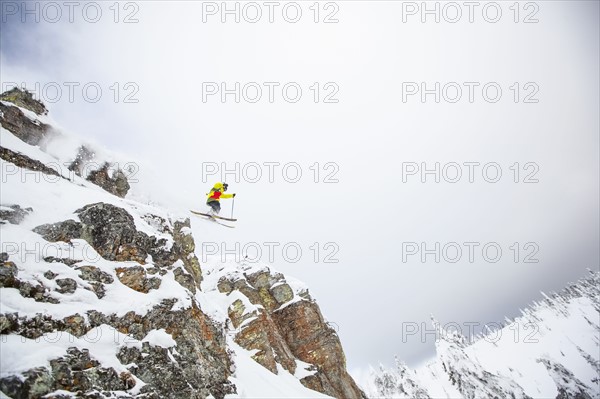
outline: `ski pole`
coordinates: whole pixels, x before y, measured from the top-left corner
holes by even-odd
[[[233,220],[233,213],[235,201],[235,197],[233,197],[232,206],[231,213],[231,217]]]

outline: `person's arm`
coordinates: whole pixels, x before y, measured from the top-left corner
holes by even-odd
[[[229,194],[224,193],[222,194],[221,194],[220,198],[227,199],[227,198],[231,198],[235,197],[236,194],[235,193]]]

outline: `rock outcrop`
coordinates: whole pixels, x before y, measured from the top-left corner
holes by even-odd
[[[20,205],[0,203],[0,226],[3,243],[12,242],[0,255],[0,330],[2,350],[1,392],[13,398],[61,398],[77,397],[100,398],[222,398],[237,391],[239,382],[236,366],[241,364],[268,379],[290,372],[280,378],[296,392],[305,392],[308,398],[316,391],[339,398],[364,398],[363,394],[346,371],[345,358],[338,335],[324,319],[318,306],[306,290],[293,280],[266,268],[226,264],[217,272],[209,267],[210,279],[203,275],[189,218],[175,217],[163,210],[131,200],[122,200],[131,189],[125,173],[114,164],[102,159],[90,146],[82,144],[72,158],[60,159],[51,154],[49,142],[59,135],[45,121],[46,108],[28,93],[15,89],[0,96],[0,120],[3,136],[9,134],[36,148],[29,148],[10,137],[5,148],[0,146],[0,158],[18,168],[33,170],[54,176],[51,196],[45,191],[50,186],[27,180],[12,180],[7,183],[13,192],[26,185],[27,195],[17,199]],[[68,176],[49,167],[49,159],[57,159],[56,165],[68,165]],[[90,190],[86,180],[95,184],[116,197]],[[56,211],[64,217],[38,213],[40,209]]]
[[[72,171],[78,176],[82,177],[91,182],[101,187],[107,191],[124,199],[130,187],[127,177],[121,169],[112,165],[108,162],[103,162],[101,166],[95,165],[96,153],[84,145],[79,148],[74,160],[69,165],[68,169]]]
[[[0,101],[0,125],[12,133],[20,139],[30,145],[40,145],[50,134],[50,126],[28,117],[18,107],[7,105]]]
[[[121,365],[121,371],[111,367],[103,367],[86,353],[85,367],[79,362],[74,363],[71,355],[81,355],[75,346],[67,349],[67,356],[50,360],[50,367],[38,367],[23,372],[23,378],[12,376],[0,378],[0,390],[14,398],[38,398],[59,390],[64,390],[82,397],[111,397],[115,391],[122,391],[118,397],[161,398],[205,398],[210,395],[216,398],[222,398],[227,394],[235,392],[235,388],[227,379],[231,372],[232,365],[221,330],[195,305],[188,309],[177,311],[172,310],[175,300],[162,303],[143,316],[130,312],[122,317],[91,311],[84,317],[76,315],[59,320],[40,315],[35,318],[24,318],[14,314],[0,315],[1,334],[16,334],[31,340],[32,345],[39,341],[57,340],[61,333],[71,334],[70,342],[97,341],[107,335],[121,346],[115,355]],[[156,330],[161,330],[173,339],[176,350],[144,341],[145,337]],[[93,357],[98,358],[103,353],[93,352]],[[98,392],[104,392],[103,396],[95,396]],[[127,341],[134,345],[124,345]]]
[[[0,125],[24,142],[33,146],[38,146],[43,149],[50,140],[62,136],[48,124],[39,120],[48,113],[43,103],[35,100],[30,92],[21,90],[16,87],[0,95]],[[75,174],[99,186],[108,192],[122,198],[126,196],[130,188],[126,173],[117,164],[96,159],[96,153],[86,146],[82,145],[72,159],[65,163]],[[0,147],[0,158],[12,163],[19,167],[42,172],[49,175],[61,176],[61,174],[38,160],[33,159],[19,152],[8,148]],[[34,114],[27,114],[22,109],[33,112]]]
[[[0,146],[0,158],[15,165],[15,166],[29,170],[38,171],[51,176],[62,177],[56,170],[52,168],[47,166],[43,163],[37,160],[31,158],[19,152],[8,149]]]
[[[17,224],[21,223],[28,214],[34,210],[30,207],[26,208],[22,208],[18,205],[10,205],[0,208],[0,224],[3,224],[7,222],[13,224]]]
[[[0,95],[0,100],[10,102],[20,107],[31,111],[38,115],[46,115],[48,111],[45,106],[41,101],[35,99],[32,93],[26,90],[22,90],[16,87],[1,94]]]
[[[172,222],[155,215],[147,215],[143,218],[166,236],[158,238],[139,231],[134,218],[127,210],[108,203],[88,204],[74,212],[79,219],[41,225],[33,229],[47,241],[72,245],[79,240],[86,241],[104,260],[116,263],[111,271],[79,259],[46,257],[47,269],[36,284],[21,279],[17,265],[2,253],[0,281],[2,287],[17,289],[22,297],[60,305],[62,299],[87,290],[102,301],[117,282],[134,292],[145,295],[160,290],[165,281],[172,280],[189,291],[189,306],[176,310],[178,299],[164,299],[143,315],[132,311],[121,315],[92,309],[60,318],[39,314],[32,318],[14,313],[0,314],[0,333],[34,340],[58,333],[68,333],[77,339],[96,332],[97,328],[110,328],[140,342],[137,346],[120,346],[115,355],[122,368],[107,367],[95,361],[97,353],[89,353],[79,347],[70,347],[66,355],[52,360],[49,367],[40,366],[23,372],[21,378],[10,376],[0,379],[0,390],[14,397],[37,397],[62,390],[88,396],[92,391],[109,392],[120,391],[131,392],[123,397],[137,396],[163,398],[203,398],[209,395],[220,398],[236,389],[227,379],[232,371],[232,361],[228,352],[223,326],[211,320],[200,308],[193,296],[201,287],[202,276],[199,263],[194,253],[195,243],[189,232],[189,220]],[[234,340],[245,349],[257,350],[253,359],[276,375],[281,368],[298,375],[298,364],[303,368],[300,381],[308,388],[339,398],[364,398],[363,394],[346,371],[344,354],[337,333],[325,321],[316,302],[311,298],[307,290],[287,281],[284,276],[265,267],[228,272],[218,280],[217,287],[221,293],[237,298],[228,309],[229,319],[235,331]],[[157,330],[163,330],[173,341],[175,350],[145,342],[146,336]],[[76,278],[63,276],[66,267],[77,272]]]
[[[277,363],[292,374],[296,373],[296,359],[312,365],[306,376],[300,380],[308,388],[339,398],[363,398],[364,394],[346,371],[345,356],[337,333],[324,319],[317,304],[304,288],[293,289],[282,274],[273,272],[267,267],[250,267],[233,272],[229,271],[218,280],[217,289],[235,299],[229,307],[229,317],[236,332],[235,341],[244,348],[257,351],[253,357],[259,363],[274,373],[278,372]]]
[[[89,244],[105,259],[113,261],[130,261],[145,265],[149,258],[154,266],[159,268],[170,267],[179,260],[195,284],[189,288],[199,289],[202,278],[199,261],[194,253],[195,245],[191,234],[184,232],[185,227],[189,229],[189,219],[182,221],[175,221],[172,227],[166,220],[162,220],[165,231],[173,231],[170,244],[166,238],[158,239],[136,229],[134,219],[125,209],[106,203],[94,203],[75,211],[81,221],[70,220],[38,226],[33,230],[43,236],[46,241],[52,242],[63,241],[68,243],[75,239],[83,239]],[[146,269],[133,267],[128,270],[123,269],[118,274],[119,279],[129,282],[133,280],[139,282],[146,276]],[[141,283],[145,287],[152,287],[158,283]],[[147,290],[139,286],[141,291]]]
[[[145,215],[149,219],[160,222],[162,232],[173,232],[160,238],[138,231],[134,219],[125,209],[104,203],[95,203],[75,211],[80,221],[71,220],[38,226],[34,230],[50,242],[71,243],[76,240],[84,240],[106,261],[113,261],[121,265],[113,268],[111,272],[81,260],[46,257],[47,270],[36,284],[21,279],[18,266],[3,252],[0,267],[0,287],[17,289],[22,297],[59,305],[62,299],[78,293],[82,289],[93,292],[99,300],[104,298],[108,289],[118,281],[130,290],[146,295],[159,289],[164,280],[183,281],[182,287],[193,292],[188,294],[189,306],[177,310],[178,299],[165,299],[143,315],[132,311],[121,315],[89,309],[84,315],[74,314],[60,319],[40,314],[32,318],[14,313],[0,314],[0,333],[32,340],[43,338],[48,334],[68,333],[74,337],[70,342],[75,341],[100,328],[109,333],[108,328],[124,337],[142,343],[134,346],[122,345],[115,355],[121,365],[122,370],[100,365],[96,360],[98,352],[90,354],[77,348],[69,348],[65,356],[51,360],[50,367],[41,366],[22,372],[23,377],[11,376],[0,378],[0,390],[14,398],[34,398],[62,390],[93,398],[93,392],[125,392],[119,397],[189,398],[222,397],[236,390],[228,380],[233,366],[226,344],[223,328],[202,312],[192,294],[199,290],[202,277],[198,260],[194,254],[194,241],[189,232],[189,220],[171,222],[160,217]],[[165,348],[143,340],[155,330],[161,330],[173,340],[175,349]],[[66,267],[78,272],[78,277],[60,277]]]

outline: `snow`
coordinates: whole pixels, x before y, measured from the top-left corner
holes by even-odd
[[[202,264],[204,275],[204,280],[202,284],[202,288],[204,292],[218,291],[217,285],[219,280],[224,277],[233,281],[245,279],[244,274],[248,275],[263,272],[268,272],[273,275],[282,274],[272,267],[259,264],[238,263],[231,260],[224,261],[218,256],[208,256],[197,253],[198,257],[205,260]],[[289,301],[281,305],[277,310],[280,310],[292,304],[306,299],[299,295],[309,292],[305,284],[294,278],[286,275],[284,280],[275,283],[272,287],[284,284],[288,284],[294,293],[294,297]],[[228,302],[228,306],[237,299],[242,300],[247,309],[254,309],[258,305],[251,304],[244,295],[238,296],[235,292],[231,295],[237,295]]]
[[[36,113],[25,108],[20,107],[8,101],[0,100],[0,104],[1,103],[6,106],[11,106],[16,107],[22,112],[23,112],[26,117],[32,121],[37,124],[42,123],[56,126],[56,122],[48,115],[37,115]]]
[[[300,384],[297,378],[278,364],[278,374],[276,375],[260,365],[251,358],[253,353],[239,346],[230,338],[228,344],[234,352],[234,358],[236,369],[234,375],[229,379],[237,386],[237,394],[231,395],[227,395],[226,398],[255,398],[268,399],[272,398],[276,399],[287,398],[309,398],[313,399],[330,398],[329,396],[320,393],[309,389]]]
[[[312,364],[304,362],[298,359],[296,359],[296,366],[295,377],[300,380],[301,379],[310,376],[314,375],[316,372],[316,368],[310,372],[309,368],[314,367]]]
[[[594,398],[600,397],[600,390],[598,370],[583,356],[591,356],[591,361],[600,364],[600,318],[597,308],[598,304],[588,296],[576,296],[568,298],[558,295],[552,298],[544,295],[545,301],[523,310],[521,316],[512,321],[508,320],[505,326],[496,331],[480,337],[463,348],[464,356],[453,356],[458,349],[456,345],[442,338],[436,344],[437,357],[415,369],[413,378],[421,388],[425,388],[431,397],[442,398],[459,398],[464,397],[450,381],[447,373],[443,370],[442,360],[449,362],[455,370],[474,372],[484,370],[499,377],[497,382],[505,392],[511,392],[510,380],[519,385],[523,390],[525,395],[535,398],[555,398],[559,393],[556,380],[578,392],[575,382],[567,380],[564,375],[554,371],[549,371],[540,360],[545,359],[562,366],[595,393]],[[353,370],[352,374],[363,389],[372,395],[377,395],[378,390],[373,381],[378,374],[374,369],[368,373],[361,370]],[[404,394],[392,397],[405,398]]]
[[[158,346],[164,348],[170,348],[177,345],[176,341],[172,337],[171,335],[167,333],[164,329],[156,329],[148,332],[148,333],[144,339],[142,339],[142,342],[147,342],[153,346]]]
[[[172,269],[161,277],[161,286],[145,294],[133,290],[120,282],[115,269],[139,266],[137,262],[118,262],[105,260],[84,240],[76,239],[69,243],[62,242],[50,243],[31,230],[39,225],[67,220],[79,220],[75,211],[89,204],[103,202],[125,209],[133,218],[137,230],[165,241],[164,249],[170,249],[174,243],[171,235],[162,231],[172,231],[174,220],[183,220],[190,216],[180,211],[170,211],[154,205],[146,193],[156,194],[156,183],[151,180],[141,181],[132,186],[127,198],[119,198],[68,170],[67,166],[71,163],[83,142],[72,136],[65,134],[38,147],[24,143],[6,130],[0,127],[0,139],[3,146],[54,167],[69,180],[19,168],[8,162],[0,160],[3,176],[0,204],[3,210],[14,204],[33,209],[19,225],[6,224],[0,225],[2,239],[0,251],[6,252],[17,267],[19,280],[46,286],[48,295],[59,300],[58,305],[23,297],[15,288],[0,288],[0,313],[18,313],[20,317],[31,318],[41,314],[60,319],[77,314],[87,320],[87,312],[92,310],[121,317],[132,311],[142,316],[165,299],[176,298],[173,310],[190,308],[195,299],[203,311],[217,323],[226,325],[228,321],[228,307],[237,300],[242,300],[246,314],[258,314],[264,307],[252,304],[244,295],[237,291],[227,295],[218,291],[217,282],[223,276],[243,277],[243,273],[253,273],[260,270],[267,270],[266,266],[239,264],[211,259],[202,263],[203,277],[202,290],[194,295],[175,281]],[[48,333],[35,340],[27,339],[17,335],[3,335],[1,343],[0,376],[17,375],[34,367],[49,366],[49,361],[65,355],[68,348],[88,349],[91,357],[105,367],[113,367],[117,372],[126,371],[128,366],[120,363],[115,355],[121,346],[134,346],[140,349],[143,342],[167,349],[169,358],[176,363],[176,341],[164,329],[152,330],[140,341],[120,333],[108,325],[100,325],[79,338],[65,332]],[[277,376],[252,359],[252,352],[239,347],[233,340],[236,331],[226,329],[227,343],[234,353],[235,371],[230,380],[237,385],[238,394],[228,398],[328,398],[303,386],[298,380],[315,372],[306,370],[311,365],[297,360],[297,370],[294,376],[279,366]],[[92,291],[80,288],[92,288],[88,281],[81,279],[77,267],[91,265],[113,277],[113,283],[105,285],[105,296],[100,300]],[[79,287],[73,294],[63,294],[55,291],[58,287],[56,279],[72,278]],[[301,300],[300,293],[306,292],[306,287],[297,280],[285,277],[294,292],[294,298],[289,303]],[[93,150],[100,166],[103,162],[119,159],[107,152],[86,143],[87,147]],[[43,260],[49,256],[81,260],[72,266],[59,262],[49,263]],[[21,109],[29,118],[52,124],[48,117],[40,117],[27,110]],[[138,379],[135,388],[126,394],[136,394],[144,383]],[[58,275],[52,279],[45,278],[44,273],[49,270]],[[201,245],[196,241],[196,255],[201,258]],[[193,234],[193,228],[182,228],[182,234]],[[145,267],[152,267],[153,259],[149,256]],[[53,394],[71,395],[65,391],[58,391]],[[184,266],[179,259],[173,267]]]
[[[88,349],[91,357],[101,363],[103,367],[112,367],[119,373],[127,371],[126,367],[120,363],[116,356],[120,348],[124,346],[129,347],[133,346],[141,348],[141,344],[108,325],[100,325],[81,337],[76,337],[67,332],[61,332],[47,333],[36,339],[29,339],[13,334],[2,336],[2,356],[0,360],[0,378],[16,374],[20,374],[34,367],[44,366],[50,370],[50,360],[65,356],[68,348],[74,347],[80,350]],[[139,392],[144,383],[136,378],[136,385],[130,393]]]
[[[284,303],[278,307],[275,311],[279,311],[295,303],[302,301],[306,301],[307,300],[296,295],[295,297],[290,300]]]
[[[43,398],[51,398],[55,397],[59,395],[62,395],[75,398],[77,397],[77,394],[69,391],[63,390],[57,390],[55,391],[43,396]]]
[[[114,270],[119,267],[130,267],[138,264],[134,262],[115,262],[104,260],[84,240],[73,240],[73,248],[63,243],[48,243],[38,235],[30,231],[24,231],[19,226],[3,225],[2,230],[3,239],[2,246],[15,262],[19,270],[18,278],[36,285],[40,282],[51,288],[56,288],[55,280],[61,278],[71,278],[83,286],[89,286],[88,282],[80,278],[77,270],[59,262],[50,264],[41,258],[50,254],[69,254],[72,259],[83,259],[82,265],[91,264],[114,277],[114,283],[105,285],[106,293],[104,298],[98,299],[92,291],[78,289],[72,294],[61,294],[51,290],[50,295],[60,300],[59,304],[37,302],[31,298],[23,298],[15,288],[2,288],[2,302],[0,302],[0,313],[18,312],[22,316],[34,317],[36,313],[44,313],[60,319],[78,313],[86,318],[85,313],[90,310],[122,316],[131,310],[142,316],[165,299],[176,298],[180,306],[184,308],[191,306],[191,298],[189,292],[175,281],[173,271],[167,271],[159,288],[151,290],[146,294],[135,291],[120,282]],[[50,269],[59,275],[53,280],[48,280],[42,275]],[[12,237],[10,241],[4,237]]]
[[[553,309],[544,307],[536,311],[536,317],[544,321],[533,323],[527,316],[519,318],[501,330],[500,337],[496,345],[490,340],[482,340],[467,348],[466,352],[475,355],[484,368],[490,371],[508,375],[523,388],[528,395],[536,397],[555,397],[558,393],[554,382],[543,364],[536,360],[540,358],[549,358],[569,369],[588,386],[597,386],[593,379],[598,377],[597,372],[586,362],[577,349],[578,347],[591,354],[597,354],[596,360],[600,362],[600,354],[597,346],[590,337],[598,336],[598,331],[587,320],[595,320],[599,325],[598,314],[590,298],[573,298],[567,305],[568,317],[558,317]],[[508,366],[514,367],[512,372]]]
[[[39,147],[28,144],[16,137],[10,132],[2,127],[0,127],[0,141],[3,147],[7,148],[13,151],[21,153],[35,160],[38,160],[46,165],[60,173],[66,168],[64,165],[60,164],[60,160],[42,151]],[[58,177],[47,176],[46,178],[56,180]],[[28,172],[32,174],[41,172]],[[12,171],[12,168],[8,170]],[[63,175],[67,176],[69,175],[65,174]]]

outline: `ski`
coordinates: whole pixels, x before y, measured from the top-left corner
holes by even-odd
[[[233,222],[238,220],[236,219],[223,217],[216,215],[212,215],[190,210],[193,214],[199,215],[212,218],[224,220],[228,221],[232,221]]]
[[[219,221],[216,219],[212,217],[209,217],[209,219],[218,224],[225,227],[231,228],[235,228],[235,226],[228,225]]]
[[[235,226],[231,226],[222,222],[221,222],[214,217],[216,216],[201,213],[192,211],[192,213],[193,213],[197,215],[202,216],[216,223],[225,227],[231,228],[235,228]],[[226,219],[224,218],[218,218],[221,219]],[[232,219],[228,219],[226,220],[230,220]]]

